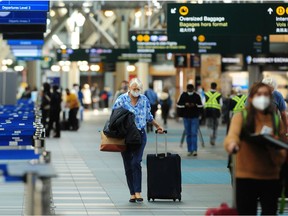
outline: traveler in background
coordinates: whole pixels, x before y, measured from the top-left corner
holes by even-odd
[[[285,100],[281,93],[278,91],[277,90],[277,84],[275,80],[276,79],[270,78],[272,77],[267,77],[262,80],[262,82],[270,86],[271,90],[272,90],[273,100],[274,110],[279,111],[280,117],[281,115],[281,119],[283,122],[284,126],[286,129],[286,133],[288,133],[287,117],[286,110],[287,107],[286,106]]]
[[[96,109],[99,108],[98,104],[100,99],[99,97],[99,93],[98,84],[96,83],[94,83],[91,88],[91,92],[92,104],[92,109]]]
[[[141,163],[144,149],[146,145],[147,139],[145,129],[147,122],[151,122],[155,126],[159,133],[163,133],[163,129],[153,118],[151,111],[150,103],[147,97],[141,93],[143,86],[140,80],[135,78],[130,81],[129,86],[129,91],[120,95],[117,99],[113,107],[113,110],[121,107],[130,111],[135,114],[135,123],[141,135],[142,142],[141,147],[137,150],[132,151],[131,149],[127,149],[127,150],[121,153],[123,159],[126,177],[127,182],[130,192],[131,196],[129,202],[135,203],[136,202],[143,202],[143,199],[141,195],[141,188],[142,176]]]
[[[116,99],[122,94],[127,92],[128,90],[129,82],[125,80],[124,79],[121,83],[120,89],[116,91],[115,95],[114,96],[113,103],[115,103]]]
[[[153,89],[153,83],[150,83],[149,85],[149,89],[144,92],[144,94],[148,99],[150,103],[151,109],[151,113],[154,119],[155,119],[156,112],[158,108],[158,98],[156,93]],[[149,123],[147,123],[147,132],[148,134],[150,130],[151,131],[153,132],[153,125]]]
[[[48,119],[51,105],[50,107],[51,98],[50,85],[50,84],[46,82],[44,83],[43,84],[43,89],[41,97],[41,107],[40,105],[42,112],[42,123],[45,129],[47,129]]]
[[[222,95],[217,90],[216,92],[217,85],[214,81],[212,84],[211,82],[211,90],[205,93],[205,106],[204,104],[205,111],[205,115],[207,122],[208,129],[210,129],[211,130],[210,135],[210,143],[211,145],[215,145],[215,143],[217,136],[217,131],[219,123],[219,119],[221,115],[221,108],[223,104],[222,99]]]
[[[71,93],[75,94],[77,97],[80,104],[80,106],[84,107],[82,106],[84,106],[83,101],[83,97],[84,97],[82,92],[81,90],[81,86],[79,84],[75,83],[74,85],[73,83],[73,89],[72,87]]]
[[[277,215],[278,199],[280,195],[279,191],[280,187],[279,177],[280,167],[284,162],[286,155],[286,150],[271,147],[261,143],[252,143],[246,139],[251,134],[255,134],[268,133],[275,136],[275,135],[279,134],[281,138],[285,139],[285,131],[282,123],[280,120],[280,128],[279,132],[274,130],[278,127],[273,127],[274,123],[274,113],[272,103],[272,92],[269,86],[263,83],[258,83],[253,86],[252,87],[248,98],[247,117],[242,113],[236,113],[232,118],[228,134],[224,141],[224,145],[227,152],[230,154],[238,150],[236,157],[236,163],[237,165],[235,170],[236,182],[236,204],[239,215],[257,215],[258,201],[260,202],[262,210],[261,215]]]
[[[188,83],[187,88],[187,92],[183,92],[180,97],[177,103],[177,108],[182,110],[181,111],[184,122],[184,126],[186,135],[186,139],[188,151],[188,156],[197,156],[197,148],[198,150],[197,142],[197,138],[199,126],[199,118],[203,108],[203,106],[200,95],[199,94],[195,92],[194,85]]]
[[[159,98],[159,102],[161,106],[161,114],[163,121],[164,127],[167,128],[167,120],[169,116],[169,112],[172,105],[172,101],[169,93],[169,89],[166,87],[164,87],[162,92],[160,94]]]
[[[71,130],[78,130],[79,125],[78,122],[77,115],[79,108],[79,102],[77,97],[76,94],[70,92],[70,91],[67,87],[66,92],[66,107],[70,108],[69,109],[69,118],[68,116],[69,127],[73,129]]]
[[[91,91],[90,88],[89,84],[84,84],[82,91],[83,97],[83,106],[85,109],[89,109],[91,105],[92,101]]]
[[[28,84],[25,88],[25,90],[22,95],[21,98],[22,99],[31,99],[31,90],[29,85]]]
[[[50,133],[53,128],[53,124],[55,123],[55,135],[52,137],[56,138],[60,138],[60,116],[61,108],[62,96],[60,92],[58,92],[59,88],[59,86],[58,85],[54,85],[52,89],[53,89],[53,91],[51,95],[51,100],[50,104],[51,108],[50,107],[49,122],[48,128],[46,133],[46,137],[50,137]]]
[[[234,95],[230,98],[229,105],[229,119],[227,123],[227,132],[228,130],[230,125],[230,121],[232,116],[233,115],[244,110],[245,108],[246,101],[247,99],[247,95],[243,94],[242,95],[242,91],[241,87],[236,87],[235,91],[236,93],[236,95]]]

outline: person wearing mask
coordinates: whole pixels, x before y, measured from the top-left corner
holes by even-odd
[[[149,89],[147,89],[144,93],[144,94],[148,99],[150,103],[151,109],[151,113],[154,119],[155,119],[156,112],[158,108],[158,98],[156,93],[153,89],[153,83],[150,83],[149,85]],[[150,130],[151,131],[153,132],[153,125],[148,123],[147,126],[147,132],[148,134]]]
[[[79,108],[79,102],[77,97],[76,94],[70,92],[70,91],[67,87],[66,92],[66,107],[70,108],[69,109],[69,115],[68,120],[70,129],[72,126],[72,130],[78,130],[79,125],[78,122],[77,115]]]
[[[163,121],[165,129],[166,127],[167,129],[167,120],[169,116],[169,112],[172,105],[172,101],[169,93],[169,89],[166,87],[165,86],[163,90],[160,94],[159,98],[159,102],[161,106],[161,114]]]
[[[55,133],[54,138],[60,138],[60,117],[61,107],[62,97],[60,92],[58,92],[59,88],[59,86],[58,85],[54,85],[52,89],[53,89],[53,91],[51,95],[51,100],[50,104],[51,108],[50,107],[49,123],[46,135],[48,138],[50,135],[50,133],[53,128],[53,124],[55,123]]]
[[[136,202],[143,202],[143,199],[141,195],[141,188],[142,176],[141,163],[144,149],[146,145],[147,139],[145,129],[147,122],[151,122],[155,126],[159,133],[163,133],[163,128],[156,122],[151,113],[151,109],[149,100],[145,95],[141,93],[143,86],[141,82],[138,78],[133,78],[129,84],[129,88],[128,92],[121,94],[117,99],[112,109],[114,110],[122,107],[123,108],[128,110],[133,113],[135,117],[134,121],[141,135],[142,142],[140,148],[135,150],[128,149],[121,153],[123,160],[127,182],[131,196],[129,202],[135,203]]]
[[[129,82],[125,80],[124,79],[121,83],[120,89],[116,91],[115,95],[114,96],[113,103],[115,103],[116,99],[122,94],[127,92],[128,90]]]
[[[286,133],[288,133],[287,117],[286,110],[286,103],[284,98],[280,92],[278,91],[277,90],[277,84],[275,80],[276,79],[270,78],[272,77],[267,77],[262,80],[262,82],[270,86],[271,90],[272,90],[273,100],[273,106],[275,111],[279,113],[283,122],[284,126],[286,129]]]
[[[212,84],[211,82],[211,90],[205,93],[205,106],[204,104],[205,111],[205,115],[207,122],[207,128],[211,130],[210,135],[210,143],[211,145],[215,145],[215,143],[217,136],[217,131],[219,123],[219,119],[221,115],[221,108],[223,104],[222,99],[222,95],[215,89],[217,89],[217,85],[214,81]]]
[[[194,89],[194,85],[188,83],[187,88],[187,92],[183,92],[180,97],[177,103],[177,108],[182,110],[181,111],[182,115],[181,117],[183,117],[184,125],[186,135],[186,139],[188,151],[188,156],[197,156],[197,138],[199,126],[199,119],[203,106],[200,95],[196,93]]]
[[[44,83],[43,84],[43,89],[41,98],[41,102],[42,118],[42,123],[45,129],[47,129],[48,119],[51,105],[50,107],[51,98],[50,85],[50,84],[46,82]]]
[[[258,201],[260,202],[262,210],[262,215],[277,215],[277,211],[280,185],[279,178],[280,167],[284,162],[286,155],[286,150],[273,147],[270,145],[253,141],[248,137],[252,134],[269,134],[273,136],[279,135],[281,139],[285,139],[285,130],[282,122],[278,121],[280,125],[276,128],[274,120],[277,116],[273,110],[272,100],[272,92],[269,86],[263,83],[256,83],[251,87],[248,99],[248,106],[244,111],[237,113],[232,117],[231,123],[228,134],[224,141],[224,147],[229,154],[237,152],[235,160],[236,164],[235,171],[236,183],[235,181],[236,191],[236,204],[239,215],[257,215]]]

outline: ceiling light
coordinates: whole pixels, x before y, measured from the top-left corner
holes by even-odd
[[[91,71],[99,71],[100,70],[100,66],[98,65],[91,65],[90,68]]]
[[[51,67],[51,71],[55,72],[59,72],[61,68],[60,67],[59,65],[52,65]]]
[[[79,67],[80,71],[85,71],[85,72],[89,70],[89,66],[87,65],[80,65]]]
[[[65,65],[63,66],[62,67],[62,71],[67,72],[71,71],[70,70],[70,66]]]
[[[7,59],[6,62],[7,65],[12,65],[13,64],[13,60],[11,59]]]
[[[112,17],[114,14],[115,13],[111,10],[106,10],[105,12],[104,10],[104,15],[107,17]]]
[[[136,13],[135,11],[135,17],[140,18],[142,16],[142,12],[141,11],[137,11]]]
[[[152,16],[152,10],[148,9],[150,10],[147,10],[145,14],[147,15],[145,16]]]
[[[54,10],[50,10],[50,16],[53,17],[57,14],[56,13]]]
[[[24,66],[18,65],[14,67],[14,70],[18,72],[23,71],[24,70]]]
[[[8,69],[9,68],[5,65],[4,65],[1,67],[2,71],[7,71]]]
[[[86,19],[83,15],[82,13],[78,13],[76,16],[75,22],[76,20],[76,24],[78,27],[82,27],[84,24],[86,20]]]
[[[128,65],[127,67],[127,71],[130,72],[134,72],[136,69],[137,68],[133,65]]]

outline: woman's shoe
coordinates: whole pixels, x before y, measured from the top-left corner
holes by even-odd
[[[128,201],[131,203],[135,203],[136,202],[136,198],[132,198]]]
[[[143,202],[143,198],[136,198],[136,202],[138,203],[142,203]]]

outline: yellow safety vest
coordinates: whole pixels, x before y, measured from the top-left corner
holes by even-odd
[[[219,109],[219,110],[221,109],[221,105],[220,104],[217,100],[218,97],[222,95],[218,92],[213,93],[210,91],[208,92],[205,93],[205,94],[208,98],[208,99],[205,104],[204,107],[205,108],[210,108]]]
[[[247,98],[247,95],[242,95],[241,97],[237,96],[235,96],[231,99],[233,100],[237,103],[236,104],[234,108],[233,107],[233,112],[234,114],[241,111],[245,109],[245,102]]]

